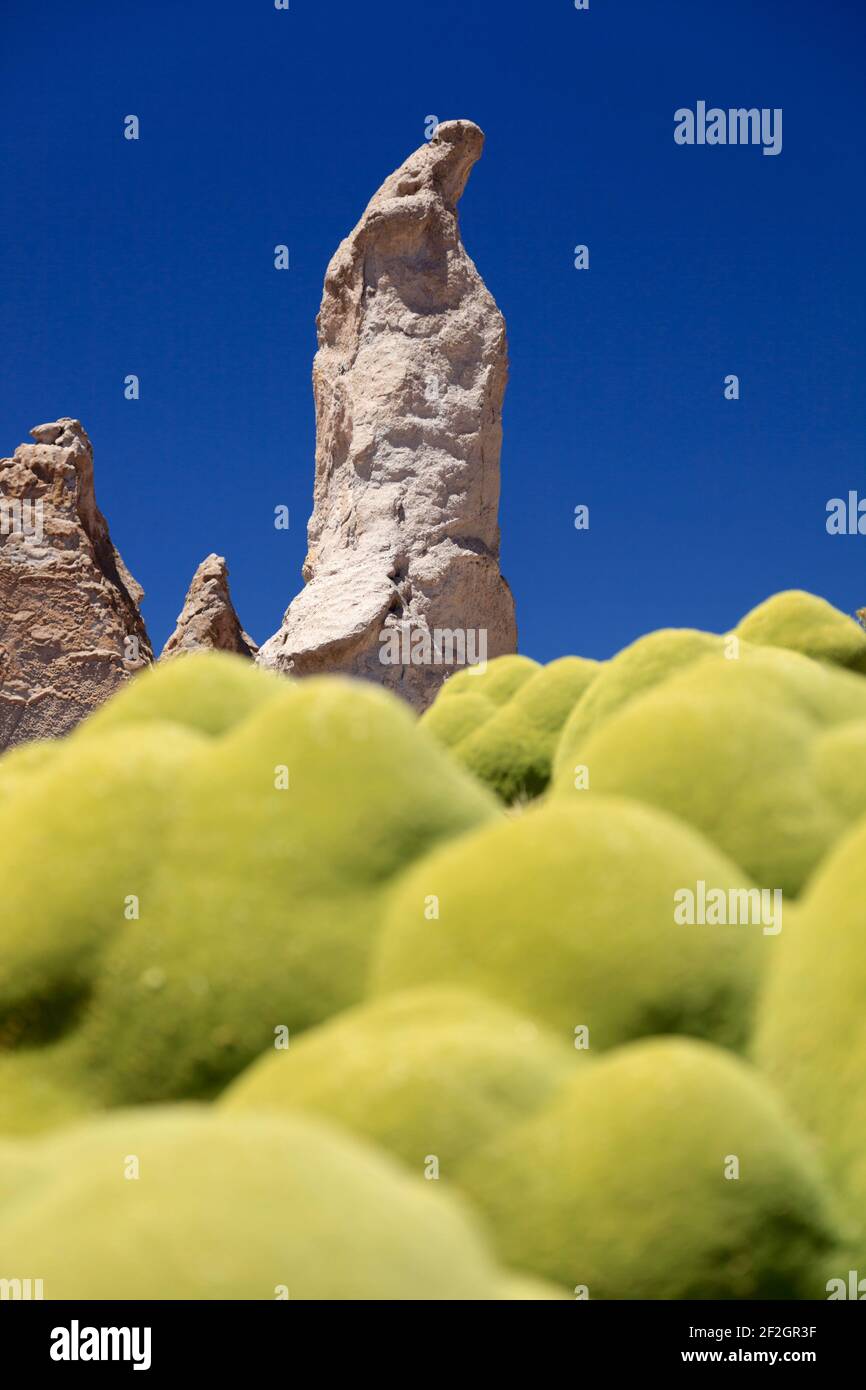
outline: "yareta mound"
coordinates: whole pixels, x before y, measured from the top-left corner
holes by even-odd
[[[114,698],[109,701],[80,726],[76,738],[96,736],[112,728],[153,721],[178,723],[212,736],[224,734],[260,707],[284,692],[284,681],[237,656],[217,651],[182,655],[141,672]]]
[[[534,1022],[469,991],[432,988],[408,991],[353,1008],[303,1035],[296,1043],[262,1056],[229,1089],[221,1103],[233,1109],[304,1110],[337,1122],[389,1150],[421,1174],[433,1160],[439,1177],[448,1178],[470,1152],[544,1103],[571,1073],[577,1057],[564,1041],[551,1037]]]
[[[147,908],[147,929],[115,942],[93,990],[85,1037],[89,1065],[102,1072],[109,1094],[118,1101],[151,1100],[212,1093],[272,1043],[278,1028],[302,1031],[361,998],[371,949],[389,880],[436,844],[496,814],[496,801],[418,730],[414,717],[396,698],[360,682],[325,677],[293,683],[210,748],[176,789],[172,829]]]
[[[349,1136],[305,1119],[255,1115],[231,1116],[203,1107],[123,1111],[41,1141],[0,1147],[0,1190],[6,1186],[7,1165],[12,1194],[0,1208],[0,1241],[6,1269],[39,1270],[46,1300],[275,1300],[456,1300],[510,1297],[507,1278],[496,1266],[467,1208],[455,1197],[406,1175],[392,1160]]]
[[[43,770],[59,750],[66,746],[58,740],[44,739],[16,745],[0,757],[0,806],[17,791],[25,779],[35,772]]]
[[[541,670],[539,663],[522,654],[511,654],[490,660],[484,664],[468,667],[450,676],[443,686],[437,699],[449,700],[460,697],[480,695],[493,706],[500,707],[508,703],[518,691]]]
[[[570,803],[557,799],[467,835],[425,857],[396,884],[374,955],[370,986],[380,994],[431,983],[463,986],[496,999],[545,1024],[573,1046],[579,1029],[591,1052],[659,1031],[693,1033],[736,1047],[747,1039],[755,993],[775,940],[759,926],[682,925],[675,919],[676,893],[702,882],[727,892],[751,887],[743,872],[685,824],[626,799],[586,798]]]
[[[560,785],[574,777],[574,764],[582,762],[578,754],[591,733],[632,700],[659,686],[702,657],[717,653],[735,660],[747,647],[760,646],[778,647],[861,672],[866,670],[866,635],[859,624],[821,598],[801,591],[786,591],[770,597],[747,614],[732,632],[723,637],[692,629],[663,629],[640,637],[605,664],[567,719],[555,753],[554,776]]]
[[[799,893],[811,872],[848,824],[842,797],[825,795],[816,768],[817,741],[829,729],[866,717],[866,683],[861,677],[792,652],[767,648],[743,648],[734,660],[722,653],[705,657],[608,718],[580,745],[580,761],[587,767],[590,794],[625,795],[656,806],[691,824],[743,867],[759,886],[791,897]],[[556,789],[566,798],[585,797],[587,792],[575,788],[567,765]]]
[[[565,657],[536,670],[505,702],[482,705],[483,697],[464,688],[457,697],[450,689],[454,681],[446,682],[433,705],[422,718],[422,724],[450,748],[459,762],[498,794],[507,803],[538,796],[549,784],[553,755],[563,726],[576,704],[601,669],[600,663],[577,657]],[[505,657],[498,662],[512,662],[517,659]]]
[[[855,619],[843,613],[822,598],[801,590],[792,590],[776,594],[754,608],[743,618],[735,631],[738,636],[752,644],[784,648],[860,672],[866,672],[866,632]]]
[[[669,679],[680,670],[704,656],[722,650],[722,639],[712,634],[688,629],[670,629],[649,633],[624,649],[604,665],[573,708],[563,727],[554,755],[553,775],[559,785],[574,777],[573,765],[579,758],[581,748],[591,733],[631,701]]]
[[[826,1165],[866,1234],[866,919],[866,820],[861,819],[820,867],[798,914],[796,929],[785,935],[763,998],[754,1052],[758,1062],[786,1097],[792,1109],[817,1140]]]
[[[302,1030],[362,997],[368,957],[390,879],[441,841],[497,815],[497,801],[418,729],[413,715],[399,700],[367,685],[329,677],[297,684],[256,672],[238,659],[188,656],[171,663],[168,683],[153,677],[151,691],[182,690],[187,681],[228,679],[222,712],[231,709],[238,668],[267,696],[220,737],[149,719],[72,736],[42,768],[30,772],[0,809],[0,859],[11,887],[0,909],[0,1042],[9,1114],[0,1113],[0,1126],[26,1129],[51,1119],[44,1098],[76,1093],[107,1104],[211,1095],[272,1043],[278,1029]],[[36,892],[21,864],[53,865]],[[43,1061],[42,1100],[34,1107],[24,1103]]]
[[[79,743],[75,738],[53,744],[51,756],[38,758],[30,772],[9,782],[9,798],[0,800],[0,869],[6,886],[0,902],[0,1131],[37,1128],[75,1113],[89,1090],[87,1071],[72,1054],[86,1018],[92,990],[112,941],[137,934],[142,906],[147,909],[153,877],[162,855],[180,781],[206,744],[202,736],[175,724],[151,724],[106,732],[101,738]],[[7,762],[19,764],[28,750],[21,748],[0,759],[0,787]]]
[[[549,1105],[474,1154],[461,1170],[460,1183],[488,1217],[504,1262],[598,1299],[732,1299],[821,1298],[841,1230],[810,1146],[759,1074],[721,1049],[690,1040],[658,1038],[616,1051],[593,1066],[579,1069]]]

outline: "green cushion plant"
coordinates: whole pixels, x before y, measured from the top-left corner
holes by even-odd
[[[812,1149],[760,1074],[726,1052],[693,1040],[657,1038],[615,1051],[591,1067],[580,1068],[547,1105],[470,1156],[458,1175],[461,1185],[488,1218],[503,1261],[595,1299],[758,1299],[822,1297],[839,1242],[845,1234]]]
[[[349,1009],[282,1048],[263,1055],[228,1088],[220,1103],[232,1109],[301,1109],[336,1122],[390,1150],[420,1174],[433,1159],[439,1176],[447,1179],[470,1150],[544,1103],[571,1073],[576,1060],[574,1051],[531,1021],[483,997],[460,990],[430,988],[407,991]]]
[[[499,1270],[474,1219],[459,1198],[409,1176],[386,1155],[340,1132],[307,1119],[228,1114],[206,1107],[177,1106],[120,1112],[27,1144],[0,1146],[0,1192],[10,1193],[0,1206],[0,1240],[4,1277],[39,1277],[47,1300],[348,1300],[485,1300],[511,1296],[512,1281]]]
[[[653,1032],[681,1030],[740,1048],[748,1036],[754,995],[776,939],[757,926],[681,925],[675,920],[676,894],[701,882],[725,891],[752,886],[741,870],[687,825],[638,803],[612,798],[577,798],[572,803],[557,798],[470,833],[427,855],[395,884],[373,959],[371,992],[386,993],[423,985],[462,986],[500,1001],[546,1025],[573,1047],[577,1029],[588,1029],[590,1050],[603,1049]]]
[[[468,690],[457,697],[447,692],[454,681],[447,682],[436,702],[422,718],[422,724],[450,748],[460,763],[498,794],[507,803],[539,796],[549,784],[553,754],[563,725],[576,704],[601,669],[599,663],[577,657],[564,657],[534,671],[505,702],[497,703]],[[498,658],[501,663],[513,658]]]
[[[787,650],[743,647],[735,660],[720,653],[702,658],[611,715],[580,744],[580,761],[586,766],[591,794],[630,796],[664,810],[693,825],[735,861],[762,887],[795,897],[812,871],[848,824],[844,794],[828,795],[818,772],[821,736],[839,726],[866,718],[866,684],[861,677]],[[570,799],[587,795],[574,789],[570,767],[565,765],[555,788]]]
[[[866,819],[861,818],[823,863],[809,887],[797,918],[796,929],[784,935],[762,1002],[754,1046],[755,1058],[817,1141],[825,1163],[866,1236],[866,928]],[[862,1242],[859,1259],[866,1259],[866,1242]]]
[[[220,735],[146,718],[74,735],[0,807],[0,871],[11,886],[0,904],[0,1072],[8,1079],[0,1124],[21,1129],[52,1121],[53,1105],[25,1103],[43,1066],[42,1097],[55,1096],[64,1115],[77,1092],[85,1103],[115,1104],[212,1095],[269,1045],[280,1027],[295,1033],[358,1001],[389,880],[439,842],[499,815],[496,799],[452,762],[397,699],[368,685],[331,677],[297,683],[267,679],[268,695]],[[172,700],[157,699],[147,708],[167,714],[184,681],[229,679],[222,712],[231,707],[240,658],[214,665],[210,658],[183,657],[146,680],[158,695],[161,676],[171,685]]]
[[[753,644],[785,648],[860,672],[866,672],[866,632],[857,621],[839,610],[822,598],[800,590],[792,590],[776,594],[754,608],[741,621],[735,632],[744,640]]]

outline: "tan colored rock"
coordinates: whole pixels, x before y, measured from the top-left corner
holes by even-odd
[[[259,648],[242,628],[231,599],[228,582],[228,568],[223,557],[211,553],[199,566],[194,575],[175,629],[163,648],[161,659],[182,653],[204,650],[217,650],[231,652],[253,658]]]
[[[92,446],[79,421],[65,417],[30,431],[35,443],[20,445],[12,458],[0,459],[0,749],[36,738],[65,734],[133,673],[152,659],[151,647],[139,609],[143,593],[112,544],[106,521],[95,502]]]
[[[323,671],[352,673],[394,688],[420,709],[427,706],[461,654],[492,657],[516,650],[513,596],[500,574],[498,517],[502,404],[507,376],[505,322],[460,239],[456,206],[485,140],[479,128],[467,120],[447,122],[384,183],[328,266],[318,324],[319,349],[312,369],[317,422],[316,476],[304,574],[307,585],[289,607],[280,630],[259,650],[259,663],[301,675]]]

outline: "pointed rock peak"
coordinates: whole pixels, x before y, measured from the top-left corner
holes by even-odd
[[[130,574],[112,543],[107,522],[96,504],[92,445],[80,421],[67,417],[31,429],[32,443],[21,444],[11,458],[0,459],[0,749],[31,739],[66,734],[135,671],[152,660],[152,650],[139,607],[144,592]]]
[[[175,629],[163,648],[161,659],[184,653],[203,650],[217,650],[231,652],[253,658],[259,648],[242,628],[231,599],[228,582],[228,568],[224,558],[211,553],[199,566],[194,575]]]
[[[264,644],[257,658],[262,665],[300,675],[331,671],[356,675],[387,686],[423,710],[455,667],[516,651],[513,597],[499,570],[498,510],[502,404],[507,377],[505,322],[461,241],[456,206],[485,141],[477,125],[461,120],[446,122],[384,182],[328,265],[318,321],[318,348],[313,369],[317,432],[314,496],[303,575],[308,584],[286,611],[281,629]]]

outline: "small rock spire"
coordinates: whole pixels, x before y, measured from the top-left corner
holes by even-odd
[[[228,581],[228,569],[224,558],[212,553],[201,562],[194,575],[175,629],[162,650],[161,659],[183,653],[202,650],[217,650],[231,652],[252,658],[259,648],[242,628],[231,599]]]

